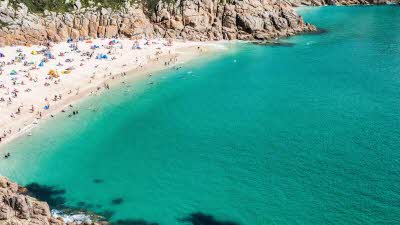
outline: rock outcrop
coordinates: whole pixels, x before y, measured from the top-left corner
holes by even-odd
[[[151,11],[145,10],[143,5],[132,5],[127,3],[118,10],[96,6],[83,8],[78,0],[74,3],[75,11],[63,13],[50,12],[46,11],[42,14],[31,13],[25,5],[21,3],[16,7],[11,7],[7,0],[2,0],[0,6],[0,43],[8,45],[13,44],[36,44],[45,42],[49,40],[57,42],[69,39],[105,37],[109,38],[117,36],[130,37],[157,37],[172,38],[201,41],[209,40],[236,39],[248,40],[261,39],[269,39],[296,34],[296,33],[314,31],[315,27],[302,21],[301,17],[296,14],[288,3],[280,0],[233,0],[228,3],[217,0],[177,0],[172,3],[159,2]]]
[[[225,39],[229,40],[236,39],[246,40],[259,39],[263,40],[268,39],[272,39],[277,37],[288,36],[301,32],[314,30],[316,28],[302,21],[302,20],[292,9],[289,5],[280,1],[268,0],[235,0],[230,3],[221,3],[217,0],[179,0],[172,4],[165,4],[161,2],[157,6],[155,12],[152,16],[151,21],[154,22],[154,30],[160,36],[172,38],[182,38],[192,40],[220,40]]]
[[[8,180],[4,177],[0,177],[0,224],[3,225],[66,225],[61,219],[52,217],[50,211],[48,204],[46,202],[42,202],[32,197],[26,195],[27,190]]]

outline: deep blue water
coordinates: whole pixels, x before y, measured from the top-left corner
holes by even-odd
[[[236,43],[226,45],[229,49],[211,58],[185,65],[182,70],[168,71],[131,85],[124,85],[99,96],[80,102],[80,115],[68,120],[64,114],[34,130],[32,137],[18,140],[6,147],[12,152],[12,159],[0,161],[0,173],[23,184],[38,183],[44,197],[51,198],[53,205],[66,205],[84,208],[111,216],[111,220],[128,219],[140,219],[165,225],[186,224],[179,220],[197,212],[187,224],[227,225],[223,221],[246,225],[283,224],[400,224],[400,9],[392,6],[370,7],[326,7],[300,10],[305,20],[327,31],[321,34],[296,36],[282,41],[293,43],[292,47],[279,46],[275,47]],[[207,221],[203,214],[212,215],[216,221]],[[57,194],[48,187],[66,191]],[[88,107],[99,109],[95,113]],[[150,79],[155,85],[147,85]]]

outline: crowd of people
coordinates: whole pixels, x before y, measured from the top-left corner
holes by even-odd
[[[110,90],[110,81],[126,77],[128,71],[144,67],[148,62],[164,60],[164,66],[170,66],[178,61],[173,43],[171,41],[163,40],[93,39],[95,40],[80,40],[76,41],[70,40],[66,42],[57,44],[49,43],[39,46],[10,46],[0,49],[0,128],[4,132],[0,137],[0,144],[13,134],[25,132],[27,128],[36,123],[45,116],[54,117],[59,107],[65,107],[65,103],[78,99],[82,94],[97,95],[103,90]],[[79,111],[75,109],[71,107],[61,108],[58,112],[72,111],[69,116],[77,115]]]

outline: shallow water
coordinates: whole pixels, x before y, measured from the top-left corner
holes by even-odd
[[[89,209],[110,216],[113,221],[152,222],[164,225],[185,224],[180,220],[193,213],[186,224],[229,225],[225,221],[246,225],[287,224],[400,224],[400,22],[400,9],[392,6],[371,7],[326,7],[300,10],[305,20],[325,29],[327,33],[297,36],[283,41],[293,43],[292,47],[280,46],[273,47],[247,44],[233,44],[229,52],[185,66],[182,70],[165,72],[129,86],[125,85],[79,103],[79,115],[69,119],[64,114],[34,130],[32,137],[20,139],[8,146],[12,159],[0,160],[0,173],[23,184],[38,183],[29,186],[54,206],[72,206]]]

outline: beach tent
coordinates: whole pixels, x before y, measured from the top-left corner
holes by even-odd
[[[34,50],[32,51],[31,52],[32,55],[37,55],[37,51]]]

